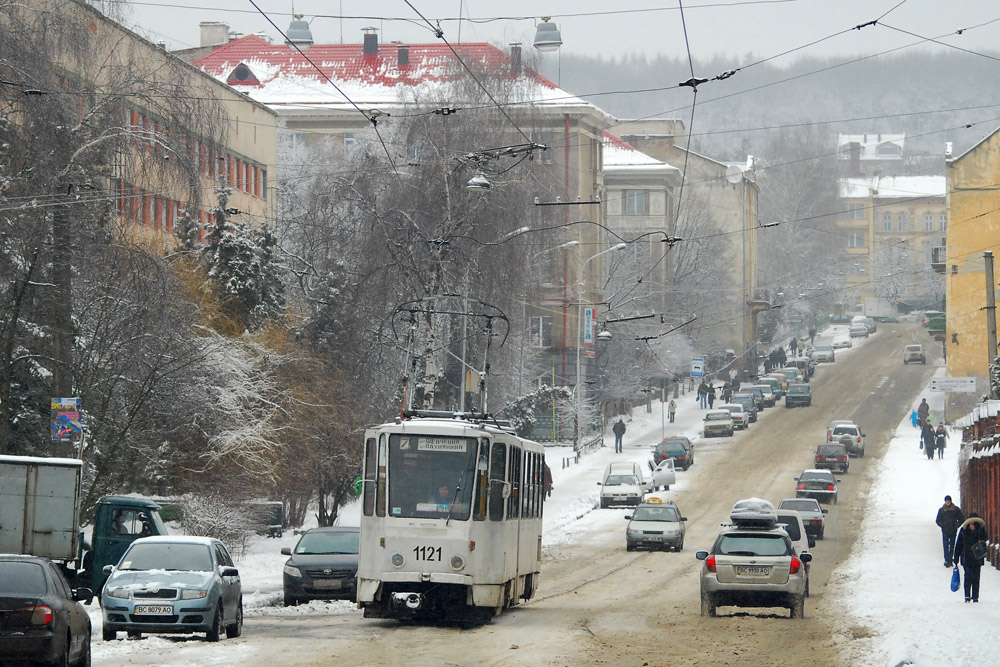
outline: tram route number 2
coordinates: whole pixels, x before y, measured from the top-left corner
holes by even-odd
[[[442,551],[441,547],[418,546],[413,549],[415,559],[425,561],[441,561],[442,557]]]

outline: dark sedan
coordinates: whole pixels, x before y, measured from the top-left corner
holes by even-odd
[[[693,445],[689,439],[683,436],[670,436],[659,443],[653,450],[654,461],[657,465],[667,458],[674,459],[675,467],[686,471],[694,463]]]
[[[289,557],[284,566],[283,583],[283,598],[285,606],[295,605],[299,602],[314,599],[341,599],[354,600],[356,596],[356,582],[360,534],[358,527],[319,527],[310,530],[303,534],[293,550],[285,547],[280,552]]]
[[[89,588],[71,589],[59,569],[46,559],[29,556],[1,555],[0,560],[0,662],[6,664],[6,660],[35,661],[64,665],[90,666],[91,626],[89,616],[79,603],[82,599],[89,605],[94,595]]]
[[[785,405],[789,408],[795,406],[811,406],[811,390],[808,384],[790,384],[785,399]]]

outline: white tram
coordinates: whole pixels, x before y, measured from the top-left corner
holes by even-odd
[[[363,490],[357,602],[368,618],[424,619],[480,623],[534,595],[539,581],[542,525],[544,450],[540,444],[520,438],[483,414],[422,413],[368,429],[365,435]]]

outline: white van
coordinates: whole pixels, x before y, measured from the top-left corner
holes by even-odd
[[[632,462],[614,462],[607,465],[602,482],[597,483],[601,486],[600,497],[600,505],[602,509],[615,505],[627,505],[634,506],[640,504],[645,494],[651,490],[651,483],[646,479],[640,464]]]

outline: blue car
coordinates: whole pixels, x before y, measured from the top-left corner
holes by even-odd
[[[243,612],[240,577],[231,557],[222,542],[214,538],[181,536],[154,536],[135,540],[116,566],[106,566],[105,571],[109,576],[101,595],[103,611],[103,640],[108,641],[116,639],[118,631],[125,631],[130,638],[138,638],[143,633],[187,633],[204,632],[209,641],[218,641],[223,630],[228,638],[241,636],[243,621]]]

